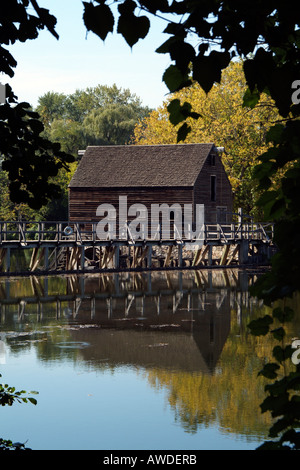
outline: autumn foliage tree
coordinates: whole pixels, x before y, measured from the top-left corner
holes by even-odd
[[[242,61],[234,61],[223,72],[220,84],[215,84],[207,95],[198,83],[194,82],[192,86],[174,93],[160,107],[138,123],[134,132],[134,144],[168,144],[177,142],[177,133],[181,123],[173,125],[169,119],[169,109],[177,103],[178,109],[186,103],[190,104],[195,112],[199,115],[198,119],[188,118],[187,123],[191,129],[185,140],[186,143],[214,142],[217,146],[225,147],[225,152],[221,157],[233,189],[235,208],[243,207],[245,213],[256,215],[257,209],[255,205],[258,195],[253,175],[254,166],[259,162],[259,157],[267,150],[266,135],[272,124],[279,119],[278,111],[273,101],[267,94],[263,94],[254,109],[243,106],[243,97],[247,88]]]

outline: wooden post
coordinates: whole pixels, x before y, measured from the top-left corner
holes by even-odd
[[[117,247],[109,247],[108,250],[107,267],[109,268],[112,261],[113,260],[116,248]]]
[[[35,262],[37,256],[38,250],[38,248],[33,248],[32,254],[29,266],[29,269],[32,270],[32,268]]]
[[[109,248],[107,247],[103,247],[102,252],[101,261],[101,265],[98,267],[102,268],[105,268],[106,266],[108,256],[108,252]]]
[[[200,265],[201,262],[204,261],[206,255],[209,250],[209,245],[206,245],[204,249],[205,250],[200,249],[199,256],[197,260],[197,264],[194,265]]]
[[[140,250],[141,252],[139,257],[137,257],[136,262],[136,267],[141,266],[143,262],[143,261],[147,256],[149,248],[150,247],[146,246],[143,251],[142,247],[140,247]]]
[[[83,259],[81,259],[81,249],[85,247],[82,247],[78,246],[76,249],[76,257],[74,261],[74,268],[72,269],[79,269],[80,265],[81,267],[81,262],[83,261],[84,264],[84,257],[83,255]]]
[[[238,208],[238,222],[239,224],[243,224],[243,210],[242,208]]]
[[[247,239],[242,239],[239,245],[239,260],[240,264],[247,264],[248,260],[249,242]]]
[[[118,245],[115,247],[114,258],[114,268],[119,268],[120,260],[120,249]]]
[[[44,268],[47,272],[49,268],[49,248],[46,246],[44,249]]]
[[[178,247],[178,267],[182,267],[182,248],[183,250],[182,244],[179,244]]]
[[[45,248],[42,249],[39,255],[38,251],[39,253],[39,248],[37,247],[35,248],[34,248],[30,264],[30,269],[31,271],[35,271],[42,259],[44,255],[44,252]]]
[[[132,263],[131,267],[134,268],[136,267],[137,259],[138,255],[139,247],[133,247],[133,256]]]
[[[152,245],[148,245],[147,261],[147,267],[150,268],[151,268],[152,264]]]
[[[226,265],[230,265],[232,262],[234,258],[239,250],[239,245],[237,244],[234,249],[230,257],[227,261]]]
[[[228,244],[224,245],[223,251],[220,262],[220,265],[226,265],[227,257],[229,252],[230,246],[231,245]]]
[[[0,270],[1,268],[1,267],[4,261],[5,256],[6,252],[5,254],[5,250],[4,248],[0,248]]]
[[[58,242],[61,241],[62,237],[61,234],[62,236],[62,225],[60,222],[58,225],[58,229],[57,238]]]
[[[66,271],[68,268],[70,256],[70,248],[68,247],[66,247],[66,251],[65,266]]]
[[[171,256],[173,247],[171,244],[168,249],[168,251],[165,259],[164,266],[165,267],[169,266]]]
[[[208,255],[208,265],[211,266],[212,264],[212,256],[213,246],[211,245],[207,245],[209,246]]]
[[[243,238],[243,212],[242,208],[238,208],[238,222],[240,229],[240,235],[238,235],[238,238]]]
[[[83,246],[81,246],[81,250],[80,265],[80,269],[83,270],[84,270],[85,256],[85,247]]]
[[[200,260],[201,253],[202,251],[202,247],[200,248],[198,248],[195,253],[192,263],[192,266],[197,266]]]
[[[74,253],[73,252],[73,248],[68,247],[69,256],[67,262],[66,269],[69,270],[70,270],[72,265]]]
[[[67,270],[72,270],[76,269],[76,265],[78,268],[78,264],[80,255],[80,247],[73,247],[71,250],[71,254],[68,263]]]

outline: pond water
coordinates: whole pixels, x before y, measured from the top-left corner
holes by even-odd
[[[70,276],[4,278],[0,280],[1,334],[0,349],[0,370],[2,382],[15,386],[17,390],[37,391],[37,405],[19,403],[1,409],[1,438],[22,442],[34,450],[119,450],[167,450],[254,449],[266,439],[271,417],[260,413],[259,404],[264,400],[264,380],[256,375],[271,353],[272,345],[249,334],[247,323],[262,313],[263,305],[248,294],[248,286],[255,282],[258,274],[250,271],[206,269],[199,271],[173,271],[145,273],[123,273]]]

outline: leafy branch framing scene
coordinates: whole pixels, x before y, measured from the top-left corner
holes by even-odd
[[[7,384],[0,384],[0,406],[12,406],[14,402],[23,403],[30,403],[36,405],[38,400],[31,396],[27,396],[27,392],[23,390],[19,391],[16,390],[15,387],[10,386]],[[0,438],[0,450],[29,450],[24,443],[17,442],[13,443],[11,440],[7,440]],[[31,391],[30,394],[37,394],[38,392]]]
[[[57,213],[53,201],[63,201],[70,175],[75,171],[78,147],[90,144],[152,144],[208,141],[216,141],[225,147],[224,164],[233,188],[237,207],[244,207],[246,212],[274,223],[274,239],[278,252],[273,256],[271,267],[252,288],[252,295],[261,298],[271,313],[249,324],[249,328],[254,335],[272,335],[278,343],[273,350],[273,356],[260,373],[272,382],[266,386],[267,397],[261,406],[262,412],[270,412],[274,419],[269,438],[263,445],[264,449],[300,449],[300,396],[300,365],[291,363],[293,349],[286,335],[287,326],[296,313],[290,307],[290,302],[298,296],[300,287],[300,249],[299,242],[300,222],[300,104],[292,100],[293,84],[300,76],[300,13],[287,2],[252,0],[182,0],[130,0],[118,1],[94,0],[83,2],[83,21],[88,32],[94,33],[104,42],[109,34],[120,34],[131,49],[148,35],[153,17],[161,19],[165,25],[166,40],[155,52],[169,56],[170,64],[161,76],[169,91],[169,96],[159,109],[151,110],[142,106],[140,100],[128,90],[100,86],[92,90],[79,91],[69,96],[49,92],[40,98],[38,108],[33,110],[28,102],[19,102],[10,86],[6,84],[6,102],[0,106],[0,133],[2,218],[13,211],[18,218],[21,210],[40,221]],[[7,47],[17,41],[38,40],[39,31],[46,29],[57,39],[56,18],[34,0],[6,0],[2,6],[5,14],[1,24],[0,71],[12,78],[17,63]]]

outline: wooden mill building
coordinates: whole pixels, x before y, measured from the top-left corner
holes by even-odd
[[[163,145],[90,146],[86,149],[75,173],[69,185],[69,222],[96,222],[100,220],[96,214],[97,208],[100,204],[107,203],[118,207],[119,196],[127,196],[128,206],[138,202],[146,205],[149,215],[151,204],[165,204],[172,205],[177,202],[182,206],[186,204],[192,204],[194,209],[197,204],[205,204],[205,223],[227,223],[231,221],[232,203],[232,190],[217,148],[212,142],[204,144],[185,144]]]

